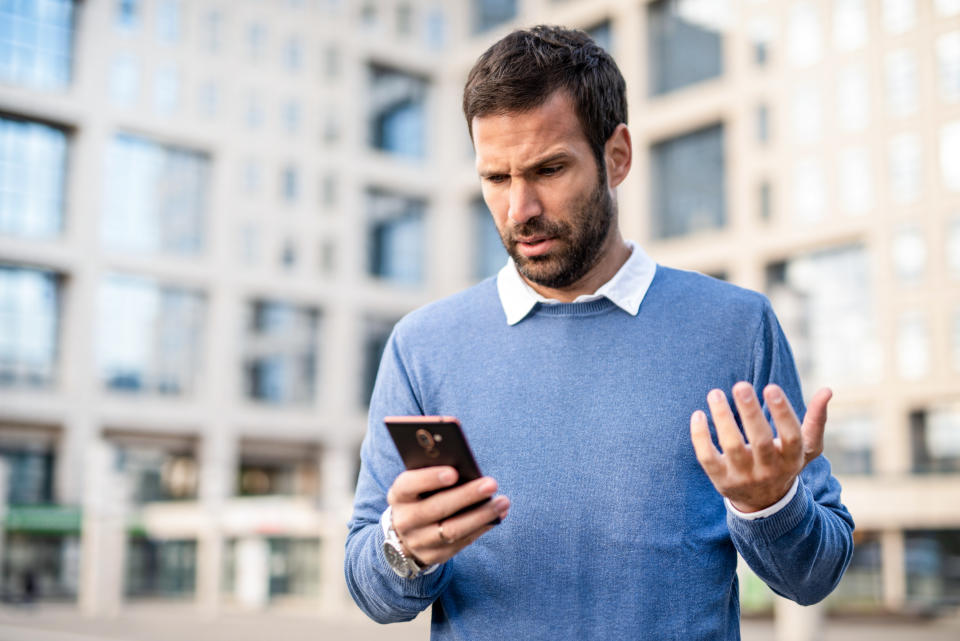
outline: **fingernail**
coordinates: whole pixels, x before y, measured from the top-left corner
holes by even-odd
[[[446,469],[438,472],[438,477],[439,481],[445,484],[449,484],[455,481],[456,476],[454,472],[450,469]]]
[[[487,495],[491,494],[496,491],[497,487],[496,482],[491,479],[487,479],[482,483],[479,484],[477,489],[478,493],[483,495]]]
[[[784,396],[782,392],[779,388],[772,388],[768,394],[770,401],[774,403],[782,403],[784,399]]]
[[[694,421],[702,421],[706,420],[706,416],[704,412],[701,410],[697,410],[693,413],[693,417]]]
[[[734,391],[738,400],[742,402],[748,403],[752,401],[753,397],[752,389],[745,385],[743,386],[738,386]]]
[[[505,513],[509,506],[509,499],[504,496],[498,496],[493,501],[493,506],[497,511],[501,513]]]
[[[714,389],[709,393],[708,398],[711,401],[717,403],[724,401],[724,395],[722,391],[718,389]]]

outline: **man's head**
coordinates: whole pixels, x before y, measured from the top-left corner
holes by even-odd
[[[602,173],[604,169],[604,145],[619,124],[628,122],[625,81],[613,59],[583,31],[551,26],[540,25],[527,30],[515,31],[494,44],[478,59],[468,76],[463,95],[463,109],[472,139],[474,117],[527,111],[542,104],[558,90],[566,91],[573,100],[575,113]]]
[[[616,226],[616,206],[613,189],[625,178],[631,163],[630,137],[625,124],[626,105],[623,79],[611,58],[582,32],[552,27],[537,27],[529,31],[513,32],[488,50],[471,71],[464,93],[464,109],[476,150],[484,197],[508,252],[526,281],[549,290],[550,297],[572,298],[582,290],[594,289],[612,276],[625,258],[623,244]]]

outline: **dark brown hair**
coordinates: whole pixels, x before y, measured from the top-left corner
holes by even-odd
[[[576,113],[586,138],[596,156],[600,171],[604,171],[604,145],[619,124],[627,122],[627,107],[625,81],[612,57],[583,31],[556,26],[539,25],[526,30],[514,31],[494,44],[478,59],[468,76],[463,95],[463,108],[471,138],[473,117],[528,111],[541,105],[557,90],[566,90],[573,100]]]

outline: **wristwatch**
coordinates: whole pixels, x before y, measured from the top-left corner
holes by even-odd
[[[403,546],[395,530],[391,525],[386,532],[386,537],[383,544],[383,551],[387,561],[395,573],[403,578],[412,579],[420,575],[424,568],[417,563],[411,556],[407,556],[404,552]]]

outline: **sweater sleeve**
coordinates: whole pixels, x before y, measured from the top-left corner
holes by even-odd
[[[802,472],[795,495],[782,509],[767,518],[748,521],[728,512],[727,523],[735,547],[754,572],[777,593],[802,605],[813,604],[823,599],[836,587],[848,564],[853,550],[852,532],[854,525],[851,515],[840,501],[841,487],[832,475],[829,461],[821,455],[809,463]],[[765,299],[754,348],[752,382],[758,391],[771,382],[782,387],[800,418],[805,415],[805,409],[799,379],[789,345],[769,304]],[[769,409],[764,406],[764,413],[770,421]]]
[[[368,430],[361,447],[361,463],[352,517],[349,523],[345,554],[345,575],[348,588],[354,600],[367,615],[379,623],[386,623],[411,620],[435,601],[451,579],[443,565],[436,571],[411,579],[402,578],[391,569],[382,550],[384,539],[380,518],[387,507],[386,494],[395,479],[405,468],[383,422],[385,415],[419,415],[424,412],[401,356],[395,328],[385,347],[370,404]]]

